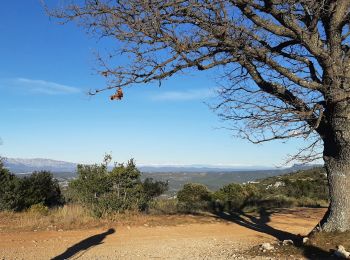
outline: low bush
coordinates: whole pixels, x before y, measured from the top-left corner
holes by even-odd
[[[168,190],[168,182],[158,181],[153,180],[153,178],[146,178],[142,184],[144,194],[144,198],[145,196],[146,200],[150,200],[161,195]]]
[[[116,164],[110,172],[106,164],[96,165],[78,165],[77,172],[78,178],[70,183],[67,193],[70,201],[80,203],[92,211],[95,216],[100,217],[115,212],[119,213],[127,210],[136,211],[143,211],[147,209],[150,202],[156,197],[160,195],[167,190],[167,183],[162,182],[151,179],[146,179],[143,183],[141,180],[141,173],[136,167],[133,160],[129,160],[127,164]]]
[[[211,192],[209,190],[206,186],[202,184],[193,183],[189,183],[184,185],[182,189],[177,193],[178,205],[178,210],[181,212],[186,212],[191,213],[202,210],[208,210],[210,207],[211,196]]]
[[[28,177],[21,178],[19,182],[20,184],[20,193],[22,205],[19,205],[21,209],[25,209],[29,208],[34,205],[38,204],[42,204],[43,206],[50,207],[59,206],[63,205],[64,201],[57,179],[54,179],[51,173],[46,171],[41,171],[39,172],[34,172]]]
[[[23,208],[22,205],[24,204],[22,203],[23,197],[21,197],[22,192],[20,188],[20,179],[13,174],[11,174],[8,170],[4,168],[2,163],[0,160],[0,210],[19,210]]]
[[[281,188],[281,191],[289,196],[297,198],[307,197],[315,199],[320,199],[327,200],[328,198],[328,188],[325,182],[319,179],[315,180],[298,180],[292,181],[287,179],[284,181],[285,185],[285,186]]]
[[[35,172],[28,177],[19,178],[4,168],[2,162],[0,162],[0,210],[7,210],[20,211],[25,210],[37,204],[40,204],[46,207],[51,207],[63,205],[64,201],[58,182],[53,177],[51,173],[46,171]]]
[[[240,211],[246,206],[251,205],[249,204],[254,204],[258,197],[258,190],[255,186],[251,185],[243,185],[235,183],[230,184],[226,185],[217,191],[213,195],[213,209],[216,211],[225,211],[229,212]]]

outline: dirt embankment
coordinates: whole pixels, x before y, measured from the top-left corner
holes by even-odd
[[[37,232],[0,230],[0,259],[23,259],[27,260],[34,259],[254,259],[254,255],[250,255],[250,249],[255,245],[265,242],[271,242],[282,239],[287,239],[299,234],[304,236],[313,228],[324,213],[325,209],[304,209],[300,208],[292,210],[282,210],[273,214],[232,216],[224,215],[207,217],[205,222],[201,216],[200,221],[196,222],[196,217],[191,217],[191,222],[180,216],[174,219],[174,225],[154,222],[147,224],[138,225],[120,223],[107,227],[82,230],[36,231]],[[259,256],[255,259],[265,259],[265,257]],[[297,256],[293,259],[299,259],[303,256]]]

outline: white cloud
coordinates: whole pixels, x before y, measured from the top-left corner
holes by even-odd
[[[189,89],[191,90],[181,91],[170,91],[158,94],[153,96],[152,98],[153,100],[166,101],[182,101],[199,100],[203,100],[214,96],[214,92],[209,89]]]
[[[66,94],[73,94],[81,92],[81,90],[77,88],[53,82],[43,80],[33,79],[21,78],[17,78],[14,82],[22,87],[34,92],[51,95]]]

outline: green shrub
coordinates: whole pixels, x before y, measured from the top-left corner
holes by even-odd
[[[0,210],[19,210],[24,207],[22,207],[22,201],[23,197],[21,195],[20,183],[20,179],[13,174],[11,174],[8,170],[4,168],[2,163],[0,160]]]
[[[42,203],[44,206],[51,207],[62,205],[64,201],[62,196],[58,182],[55,178],[54,180],[51,173],[46,171],[41,171],[32,173],[29,177],[25,177],[20,180],[21,199],[23,204],[21,209],[25,209],[29,208],[33,205]]]
[[[192,183],[187,183],[189,184],[185,184],[183,188],[177,193],[178,205],[179,210],[185,212],[195,212],[201,210],[207,210],[209,207],[209,203],[211,200],[211,193],[207,187],[206,186],[202,184]]]
[[[51,173],[45,171],[39,172],[35,172],[28,177],[20,178],[11,173],[6,169],[4,168],[2,163],[0,163],[0,210],[8,210],[21,211],[29,208],[33,205],[41,203],[45,206],[52,207],[62,205],[64,202],[57,180],[54,179]]]
[[[299,180],[291,181],[287,179],[285,181],[285,187],[282,188],[283,193],[289,196],[297,198],[307,197],[316,199],[327,200],[329,196],[328,195],[328,188],[325,182],[319,179],[315,180]]]
[[[153,178],[146,178],[142,184],[145,197],[148,199],[152,199],[159,196],[168,190],[168,182],[158,181],[154,181]]]
[[[77,172],[78,178],[72,181],[69,185],[68,193],[70,200],[81,203],[91,210],[97,217],[114,212],[123,212],[127,210],[146,210],[150,201],[155,197],[163,193],[167,188],[167,184],[159,181],[154,182],[152,179],[146,179],[142,184],[141,179],[141,173],[136,167],[133,160],[129,160],[127,164],[116,164],[110,172],[106,164],[96,165],[78,165]]]
[[[77,165],[77,172],[78,178],[70,182],[68,189],[67,194],[70,200],[79,202],[84,205],[91,205],[95,203],[97,198],[102,194],[107,193],[109,185],[107,181],[106,175],[107,167],[104,165],[98,166],[100,165]]]
[[[241,211],[246,205],[254,203],[254,202],[258,196],[258,190],[255,186],[251,185],[243,185],[235,183],[230,184],[226,185],[219,190],[215,192],[213,196],[214,202],[214,209],[222,211],[222,210],[230,212],[237,211]]]

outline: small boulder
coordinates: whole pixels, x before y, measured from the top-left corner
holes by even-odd
[[[290,240],[283,240],[282,244],[283,246],[290,245],[294,245],[294,242],[293,241],[289,239]]]
[[[350,252],[349,252],[345,250],[344,246],[340,245],[336,247],[338,248],[337,249],[334,253],[336,256],[342,258],[346,259],[350,259]]]
[[[269,251],[274,249],[274,247],[269,243],[264,243],[260,245],[260,250],[264,252]]]
[[[304,245],[305,244],[308,242],[309,238],[308,237],[304,237],[302,241]]]

